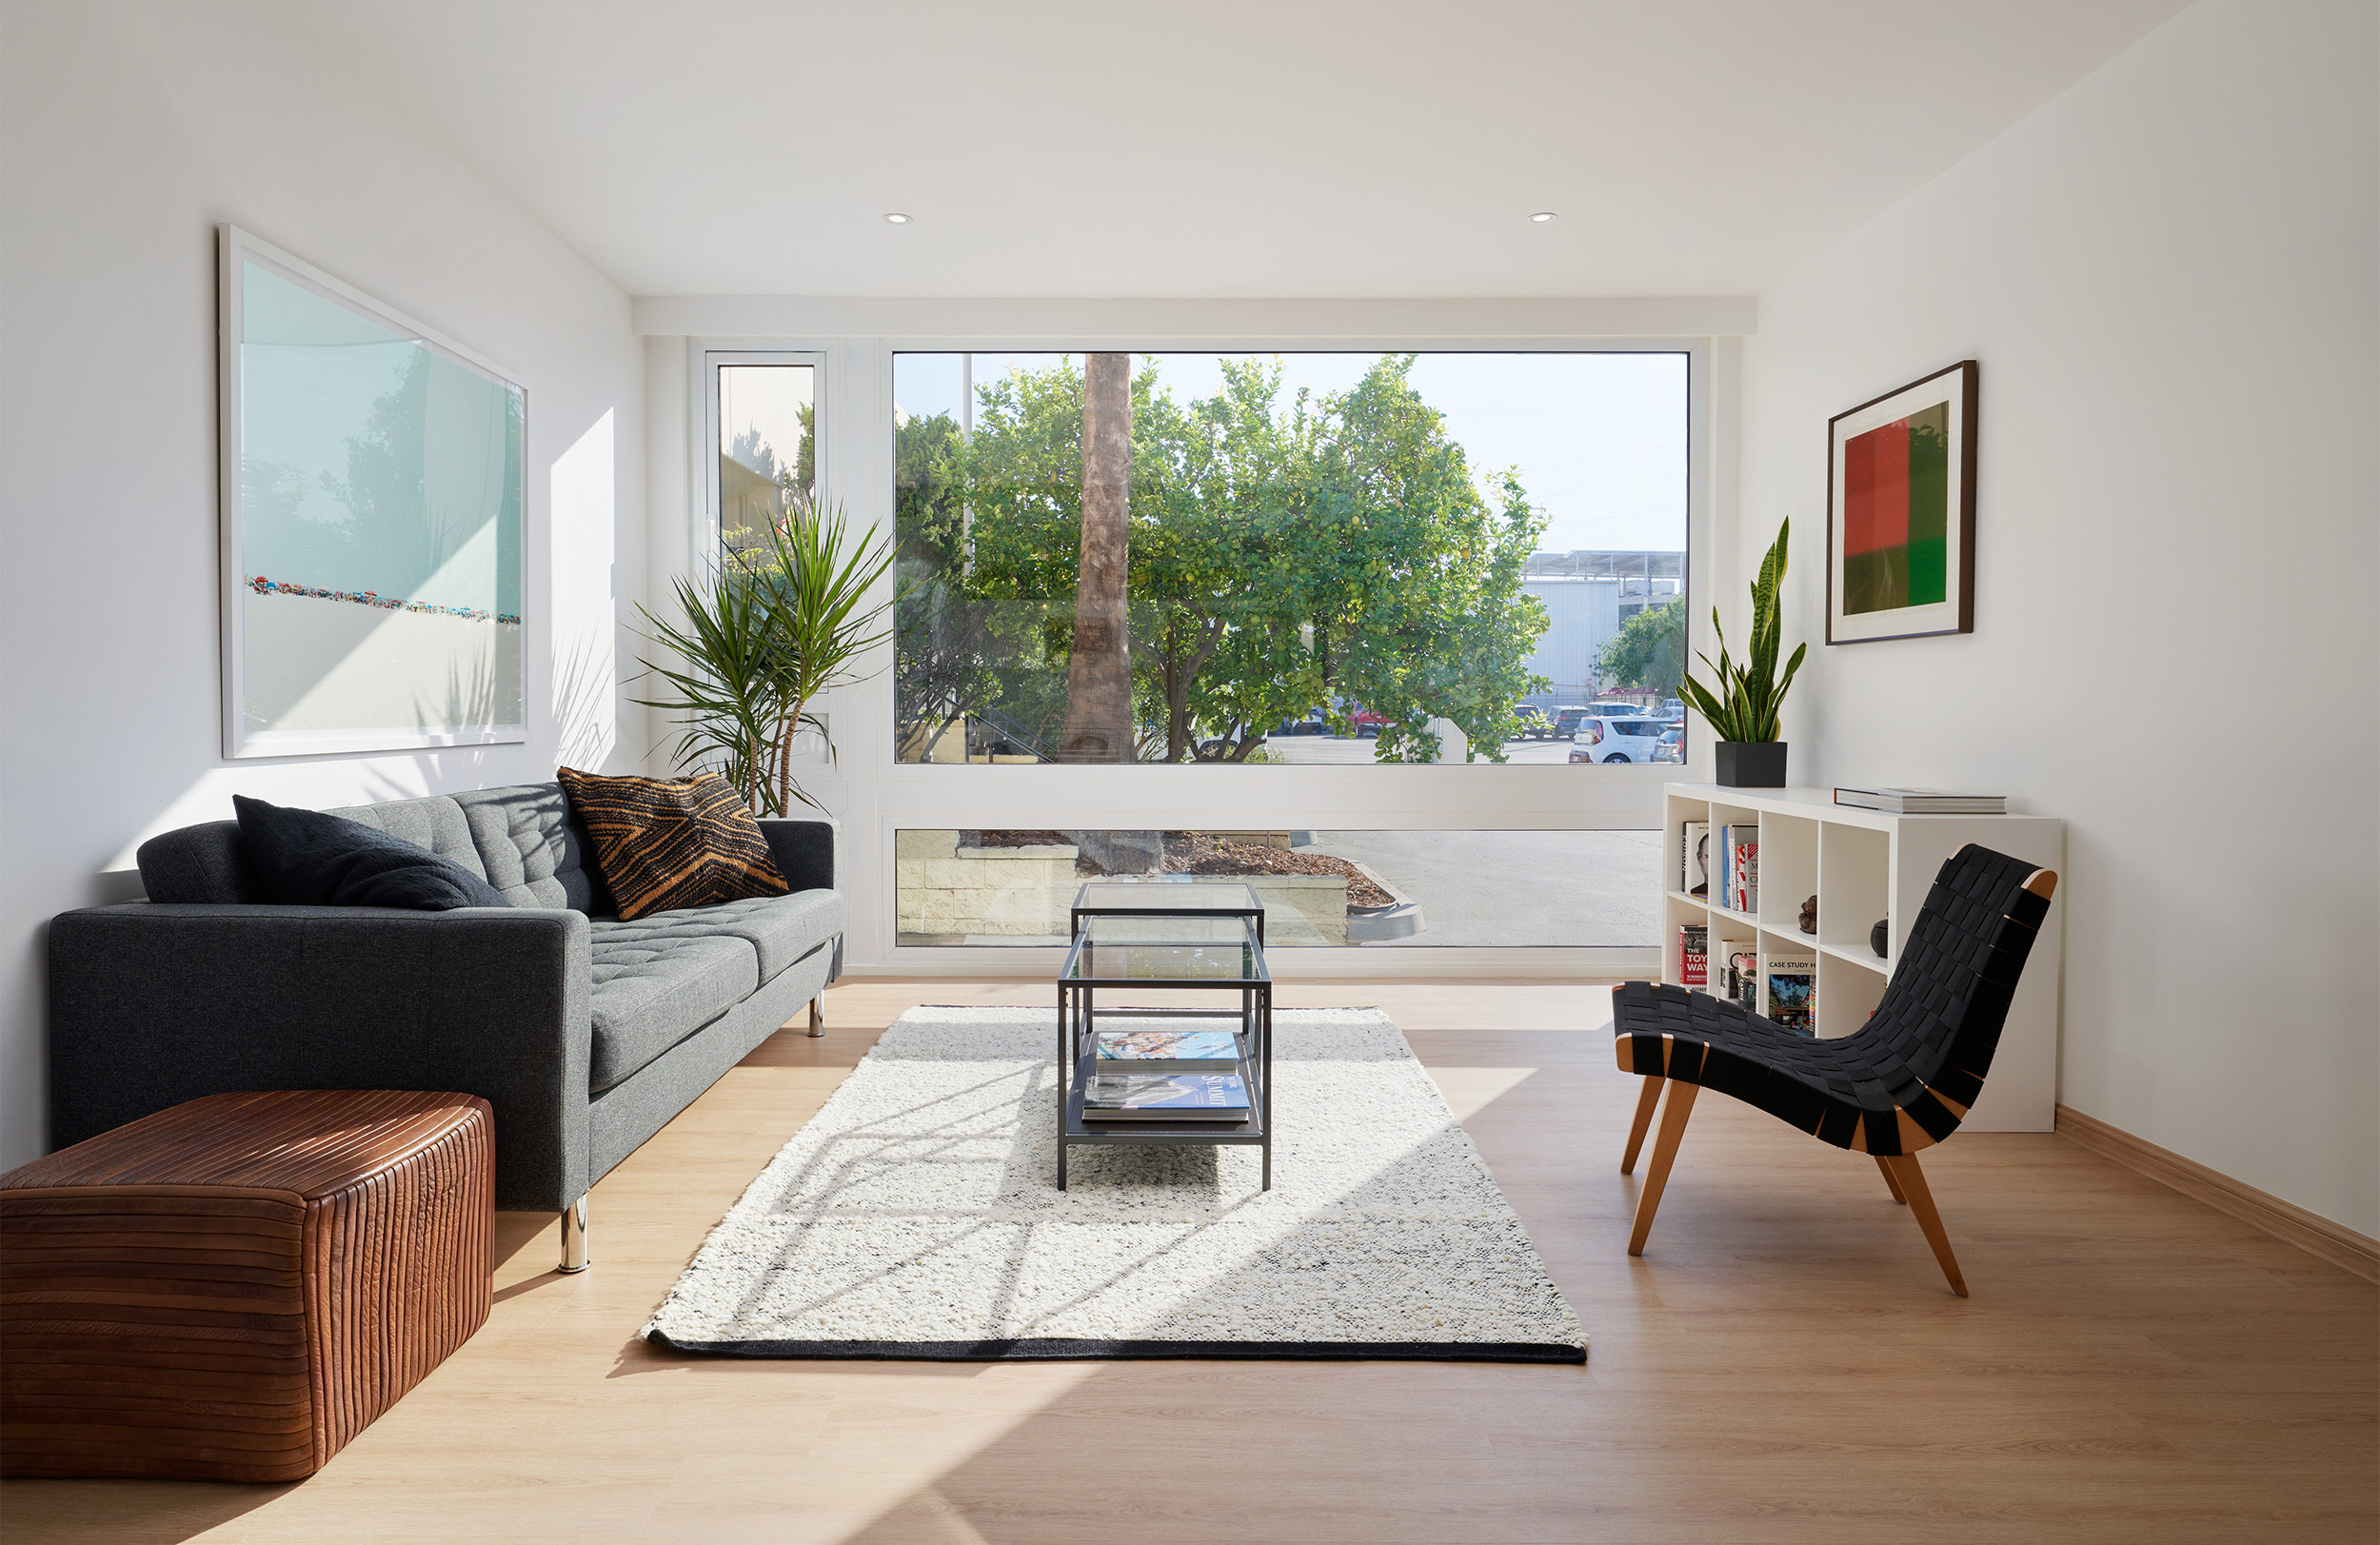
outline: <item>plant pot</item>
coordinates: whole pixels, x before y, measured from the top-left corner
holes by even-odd
[[[1786,786],[1787,742],[1737,742],[1720,741],[1716,743],[1716,782],[1721,786],[1754,788],[1780,788]]]

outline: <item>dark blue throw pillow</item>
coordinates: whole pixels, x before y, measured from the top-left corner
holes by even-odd
[[[233,802],[243,840],[269,902],[286,905],[375,906],[425,910],[509,905],[506,898],[484,879],[453,862],[418,845],[347,819],[313,811],[284,807],[235,794]]]

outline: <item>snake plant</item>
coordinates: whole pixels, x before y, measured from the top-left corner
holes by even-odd
[[[1779,708],[1806,653],[1806,643],[1796,646],[1779,681],[1776,669],[1781,632],[1779,592],[1786,570],[1789,521],[1783,523],[1751,586],[1752,624],[1749,658],[1738,664],[1728,651],[1716,606],[1713,611],[1714,629],[1721,649],[1716,664],[1705,653],[1699,657],[1716,677],[1716,689],[1707,688],[1689,675],[1680,683],[1681,694],[1722,742],[1761,743],[1777,741]]]

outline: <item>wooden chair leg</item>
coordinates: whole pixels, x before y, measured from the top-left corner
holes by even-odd
[[[1918,1162],[1913,1154],[1878,1159],[1905,1198],[1946,1276],[1953,1292],[1961,1297],[1970,1296]]]
[[[1645,1136],[1650,1127],[1665,1079],[1657,1077],[1649,1077],[1644,1080],[1620,1168],[1620,1174],[1632,1174]]]
[[[1640,1192],[1628,1250],[1630,1256],[1640,1256],[1655,1217],[1680,1139],[1698,1091],[1696,1083],[1668,1080],[1668,1093],[1661,1111],[1661,1116],[1651,1162]]]
[[[1878,1168],[1895,1202],[1906,1204],[1907,1198],[1898,1180],[1895,1177],[1889,1161],[1884,1156],[1874,1156]]]

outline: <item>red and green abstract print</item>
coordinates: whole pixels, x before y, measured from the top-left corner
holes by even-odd
[[[1949,404],[1944,402],[1854,437],[1844,443],[1844,613],[1871,613],[1945,602],[1948,577]]]

